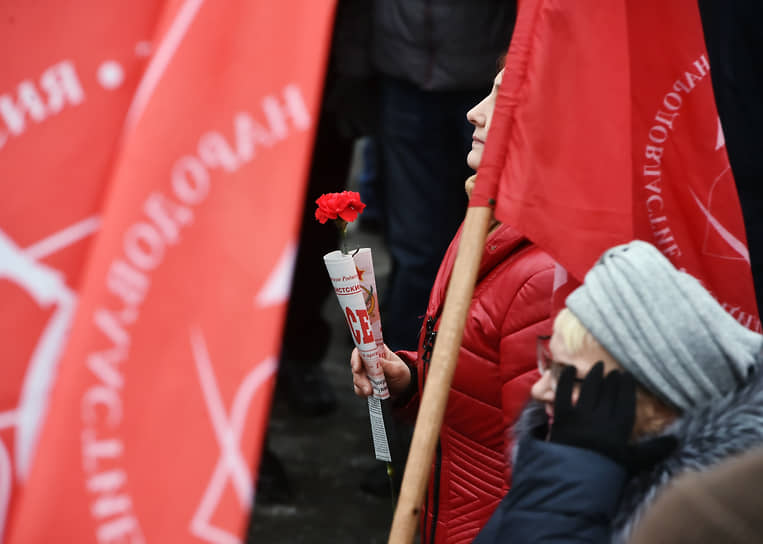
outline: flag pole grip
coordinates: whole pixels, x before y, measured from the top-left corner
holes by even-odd
[[[432,358],[420,404],[398,501],[391,527],[388,544],[409,544],[413,542],[442,421],[457,360],[467,313],[469,308],[493,210],[487,207],[470,207],[467,211],[458,251],[448,289]]]

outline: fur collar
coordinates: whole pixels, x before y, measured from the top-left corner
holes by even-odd
[[[632,530],[664,485],[683,472],[704,470],[730,457],[747,451],[763,444],[763,371],[758,371],[745,386],[721,399],[712,401],[686,414],[671,425],[664,433],[674,435],[678,440],[678,446],[674,452],[651,470],[638,474],[627,483],[622,495],[616,516],[613,521],[613,543],[626,543]],[[531,401],[522,413],[513,431],[518,443],[523,436],[543,437],[547,424],[547,418],[542,404]],[[511,457],[517,456],[514,450]]]

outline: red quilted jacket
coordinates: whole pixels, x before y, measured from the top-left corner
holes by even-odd
[[[488,237],[465,327],[463,339],[443,421],[421,522],[422,543],[469,543],[485,524],[507,490],[510,473],[508,454],[511,446],[508,429],[512,426],[529,397],[529,389],[537,378],[536,336],[550,333],[549,313],[555,263],[548,255],[511,227],[500,224]],[[406,363],[417,368],[418,391],[422,391],[461,232],[459,231],[451,244],[441,265],[431,293],[417,352],[397,352]],[[401,411],[405,414],[414,414],[418,407],[418,393]]]

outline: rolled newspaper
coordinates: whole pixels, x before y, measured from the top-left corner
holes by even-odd
[[[353,256],[337,250],[325,255],[324,260],[340,306],[344,314],[350,333],[363,361],[373,392],[368,398],[368,404],[376,459],[391,462],[390,443],[385,426],[382,401],[390,397],[385,377],[379,361],[379,354],[384,348],[371,252],[370,248],[361,248]]]
[[[379,306],[378,295],[376,287],[375,276],[372,257],[372,253],[370,248],[361,248],[352,255],[355,265],[366,308],[371,325],[372,332],[377,349],[378,356],[383,357],[385,348],[384,344]]]

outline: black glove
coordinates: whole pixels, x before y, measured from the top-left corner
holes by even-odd
[[[583,381],[577,403],[573,406],[571,398],[576,370],[573,366],[565,367],[559,379],[554,404],[554,419],[549,438],[553,442],[591,450],[611,459],[633,473],[652,466],[670,453],[676,446],[676,439],[671,436],[664,436],[636,443],[629,443],[635,420],[636,396],[636,383],[629,372],[612,371],[603,377],[603,362],[597,362]]]

